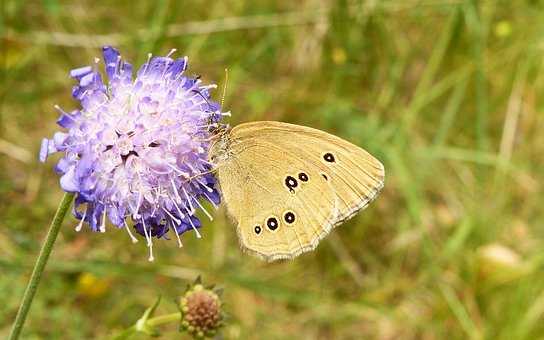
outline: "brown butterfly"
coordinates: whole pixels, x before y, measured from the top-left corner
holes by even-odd
[[[237,232],[243,248],[269,261],[294,258],[302,253],[313,250],[317,245],[333,228],[368,206],[377,196],[384,184],[384,167],[378,160],[361,148],[340,138],[317,129],[273,121],[258,121],[239,125],[229,130],[222,130],[211,147],[210,159],[216,166],[216,173],[227,210],[237,223]]]

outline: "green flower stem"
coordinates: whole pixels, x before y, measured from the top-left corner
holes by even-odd
[[[151,318],[147,321],[147,324],[152,327],[159,326],[165,324],[167,324],[173,322],[179,322],[181,319],[181,312],[176,312],[178,313],[174,313]]]
[[[21,332],[29,310],[34,297],[44,269],[52,250],[65,216],[71,205],[74,195],[71,193],[65,193],[63,198],[58,207],[46,237],[39,254],[25,292],[10,334],[8,340],[15,340],[19,338]]]
[[[177,312],[152,318],[148,319],[145,324],[150,328],[174,322],[179,322],[181,319],[181,312]],[[120,333],[113,337],[114,340],[118,340],[127,339],[132,335],[139,331],[136,325],[134,325],[124,330]]]

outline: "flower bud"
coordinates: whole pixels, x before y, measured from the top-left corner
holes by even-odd
[[[214,336],[222,325],[223,318],[222,309],[222,303],[219,296],[219,292],[205,287],[201,284],[199,278],[186,292],[179,299],[178,306],[182,315],[180,326],[180,330],[187,332],[197,339],[202,339],[208,337]]]

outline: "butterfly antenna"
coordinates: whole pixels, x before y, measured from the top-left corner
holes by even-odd
[[[223,88],[222,96],[220,106],[221,104],[221,109],[223,106],[225,97],[228,83],[228,68],[225,68],[225,80]]]
[[[216,171],[216,168],[214,167],[209,170],[201,172],[197,174],[191,176],[185,179],[186,182],[189,182],[196,178],[212,173]]]

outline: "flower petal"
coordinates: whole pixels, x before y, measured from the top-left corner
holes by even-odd
[[[79,184],[75,176],[75,167],[72,167],[68,169],[68,170],[60,179],[60,185],[63,190],[67,192],[77,192],[79,189]]]
[[[39,154],[39,159],[42,163],[46,161],[49,153],[48,154],[48,149],[49,139],[45,138],[43,138],[41,144]]]
[[[106,74],[110,80],[113,79],[118,63],[119,65],[120,59],[120,54],[118,50],[110,46],[104,46],[103,49],[103,57],[105,65]]]
[[[93,71],[91,66],[85,66],[83,67],[77,68],[70,71],[70,75],[71,77],[79,80],[80,79]]]

